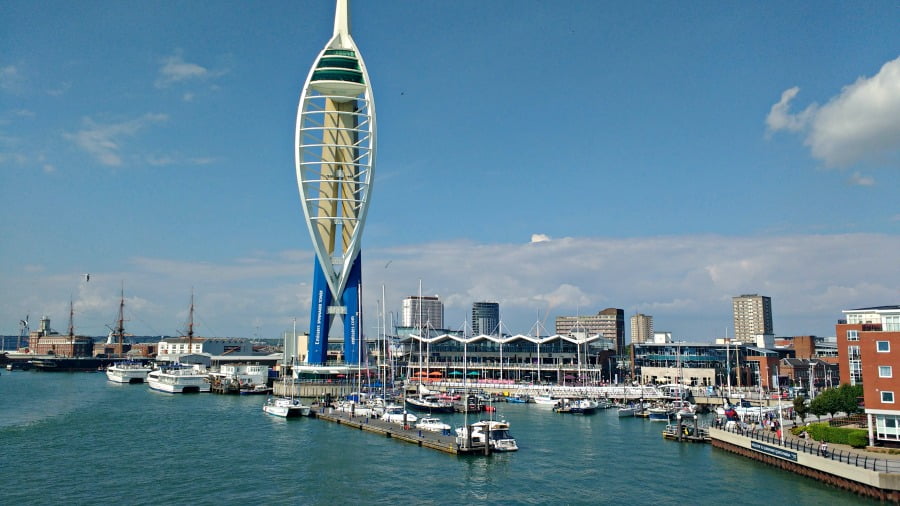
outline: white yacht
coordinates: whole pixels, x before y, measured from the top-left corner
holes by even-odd
[[[503,452],[518,451],[517,441],[509,433],[509,423],[505,421],[484,420],[471,424],[471,447],[484,446],[486,434],[489,441],[491,451],[498,452]],[[457,437],[457,444],[461,446],[469,446],[468,428],[464,426],[456,429]]]
[[[153,370],[150,366],[134,361],[125,361],[112,364],[106,370],[106,374],[109,380],[115,382],[129,384],[144,383],[147,379],[148,374]]]
[[[537,395],[532,397],[535,403],[542,406],[551,407],[555,406],[559,399],[548,395]]]
[[[449,432],[452,428],[449,424],[443,423],[439,418],[433,417],[424,417],[419,419],[415,426],[418,429],[434,432],[444,433]]]
[[[287,397],[269,397],[266,403],[263,407],[263,411],[271,415],[287,418],[305,416],[309,416],[311,407],[303,404],[299,399]]]
[[[206,369],[199,365],[195,365],[191,367],[176,364],[175,366],[154,370],[149,373],[147,377],[147,381],[151,389],[169,393],[187,393],[210,392],[210,386],[209,377]]]
[[[387,422],[403,424],[403,423],[410,424],[415,424],[418,420],[417,416],[405,410],[402,406],[396,405],[389,405],[385,407],[384,413],[381,415],[381,419]]]

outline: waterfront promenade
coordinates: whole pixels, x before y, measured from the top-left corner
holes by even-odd
[[[847,445],[830,444],[827,452],[822,454],[820,442],[796,437],[785,427],[783,440],[774,432],[765,428],[745,429],[735,427],[727,429],[722,426],[709,428],[713,447],[737,454],[862,495],[878,500],[900,503],[900,456],[879,453],[872,451],[853,449]]]

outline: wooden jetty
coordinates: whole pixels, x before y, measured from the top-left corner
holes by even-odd
[[[404,425],[388,422],[375,418],[364,416],[354,416],[349,413],[326,407],[316,407],[310,413],[310,417],[332,422],[352,428],[382,435],[388,438],[395,439],[419,446],[457,455],[470,454],[489,454],[489,448],[484,444],[469,448],[458,446],[455,435],[449,435],[418,429],[411,425]]]
[[[692,413],[684,413],[677,416],[677,424],[670,424],[663,430],[662,435],[664,439],[681,442],[698,443],[711,443],[711,438],[709,434],[708,427],[700,427],[698,418]]]

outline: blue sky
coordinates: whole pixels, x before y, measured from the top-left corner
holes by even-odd
[[[371,207],[363,240],[366,328],[374,334],[383,284],[389,313],[417,289],[445,300],[447,327],[460,328],[474,300],[498,300],[507,330],[526,334],[539,320],[552,332],[554,316],[593,313],[610,306],[653,315],[655,327],[689,341],[709,341],[731,327],[731,296],[754,292],[772,296],[777,335],[832,335],[841,309],[900,303],[900,34],[897,2],[498,2],[427,1],[351,1],[352,32],[369,68],[378,113],[378,154]],[[12,0],[0,13],[0,334],[16,334],[21,317],[49,314],[56,328],[65,329],[69,297],[74,300],[77,331],[100,336],[115,319],[119,288],[124,282],[129,330],[138,335],[174,334],[183,326],[193,288],[200,332],[207,335],[277,337],[296,318],[301,329],[308,320],[312,256],[293,173],[293,134],[298,96],[314,57],[331,36],[334,8],[331,1],[267,2],[36,2]]]

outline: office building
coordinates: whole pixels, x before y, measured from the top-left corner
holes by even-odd
[[[625,352],[625,336],[624,309],[606,308],[595,315],[575,316],[560,316],[556,318],[556,335],[569,335],[578,334],[591,335],[598,334],[616,343],[616,354],[622,356]]]
[[[654,338],[653,325],[653,318],[650,316],[638,313],[630,317],[630,337],[633,344],[648,342],[653,342]]]
[[[472,312],[471,323],[473,336],[482,335],[500,335],[500,314],[498,302],[474,302],[472,308]]]
[[[773,341],[774,336],[771,301],[770,297],[753,294],[732,297],[733,305],[734,339],[736,341],[756,344],[761,346],[765,344],[761,340]]]
[[[443,304],[437,296],[408,296],[402,302],[401,323],[401,327],[437,329],[444,329],[443,322],[444,311]]]

